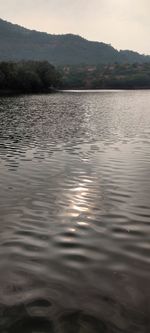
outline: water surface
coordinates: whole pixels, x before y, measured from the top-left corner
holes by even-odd
[[[150,269],[150,91],[102,91],[100,92],[70,92],[46,95],[0,98],[0,271],[0,332],[5,333],[79,333],[150,333],[150,293],[149,289]]]

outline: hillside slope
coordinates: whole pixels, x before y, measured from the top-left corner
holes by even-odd
[[[55,65],[63,65],[70,64],[68,65],[89,64],[105,64],[118,62],[119,63],[126,63],[124,62],[132,63],[137,62],[139,63],[150,62],[150,56],[146,56],[130,51],[118,51],[111,46],[111,45],[100,42],[95,42],[89,41],[79,36],[71,34],[61,35],[54,35],[27,29],[0,19],[0,60],[39,60],[46,60]]]

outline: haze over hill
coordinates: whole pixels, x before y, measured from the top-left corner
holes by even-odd
[[[68,65],[89,64],[108,64],[117,62],[120,63],[139,63],[150,62],[150,56],[142,55],[136,52],[126,50],[124,51],[118,51],[110,45],[100,42],[95,42],[89,41],[77,35],[70,34],[60,35],[49,34],[27,29],[0,19],[0,60],[13,60],[17,61],[22,60],[46,60],[55,65],[63,65],[70,64]]]

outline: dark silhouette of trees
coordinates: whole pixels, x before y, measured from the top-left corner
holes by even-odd
[[[57,69],[46,61],[23,61],[21,62],[0,62],[0,93],[15,92],[28,93],[49,92],[60,88],[67,89],[150,89],[150,63],[142,64],[118,64],[91,66],[92,65],[67,66]]]
[[[0,90],[2,91],[6,90],[10,91],[23,92],[36,92],[49,91],[52,89],[59,87],[61,81],[59,72],[52,65],[45,61],[44,62],[36,61],[26,61],[28,62],[22,61],[24,62],[13,63],[15,62],[0,62]]]

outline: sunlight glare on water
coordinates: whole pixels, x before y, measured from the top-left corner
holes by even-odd
[[[150,267],[150,98],[150,91],[135,91],[68,92],[48,95],[38,95],[0,98],[0,217],[0,333],[44,333],[48,332],[69,333],[150,333],[150,294],[149,289]]]

